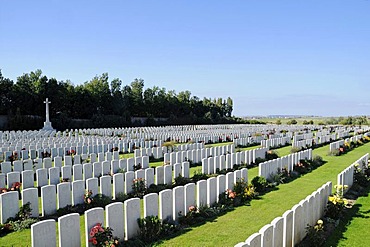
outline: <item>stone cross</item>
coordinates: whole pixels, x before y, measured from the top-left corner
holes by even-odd
[[[44,100],[44,102],[46,105],[46,119],[44,123],[44,128],[43,126],[42,130],[48,130],[46,131],[54,130],[51,124],[49,117],[49,104],[51,103],[48,99],[47,97],[45,102]]]
[[[49,117],[49,104],[52,102],[48,101],[48,98],[45,99],[47,100],[43,102],[46,104],[46,118],[45,122],[50,122]]]

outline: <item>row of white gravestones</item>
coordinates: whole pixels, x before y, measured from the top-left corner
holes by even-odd
[[[136,139],[128,138],[109,137],[87,136],[81,136],[80,138],[62,137],[45,138],[41,138],[33,140],[29,138],[23,139],[8,139],[5,144],[0,142],[0,150],[5,151],[12,151],[24,149],[26,150],[35,149],[45,149],[50,152],[50,148],[69,148],[65,150],[69,150],[72,149],[79,154],[90,152],[104,152],[112,150],[113,148],[117,148],[121,151],[128,151],[129,144],[132,146],[145,148],[150,147],[157,146],[161,146],[164,142],[161,140],[150,141],[143,139]],[[6,148],[5,150],[2,148]]]
[[[155,159],[162,158],[163,158],[165,153],[179,152],[183,151],[187,152],[190,151],[204,148],[204,144],[202,143],[196,143],[192,144],[185,144],[179,145],[175,147],[169,147],[167,148],[166,146],[160,147],[145,148],[137,149],[134,150],[134,157],[146,156],[150,156],[153,155]]]
[[[295,246],[302,241],[306,234],[306,230],[307,224],[311,225],[315,225],[318,219],[320,219],[324,214],[328,198],[332,190],[332,183],[328,182],[287,211],[280,217],[275,218],[271,223],[264,226],[258,232],[253,234],[246,239],[245,242],[241,242],[235,245],[235,247],[250,247],[273,246]]]
[[[318,139],[319,138],[311,138],[313,139],[308,139],[297,141],[293,141],[292,143],[292,147],[295,148],[303,148],[312,147],[313,143],[317,143]]]
[[[318,136],[318,140],[319,139],[317,143],[319,144],[323,144],[328,143],[332,141],[337,139],[336,136],[336,134],[329,134],[331,135],[326,135]]]
[[[264,138],[265,137],[261,135],[261,136],[250,137],[242,138],[238,138],[233,140],[234,147],[235,146],[246,146],[256,144],[261,142]]]
[[[1,172],[5,174],[12,171],[16,171],[20,172],[28,170],[36,170],[42,168],[48,169],[52,167],[52,158],[45,158],[43,159],[39,159],[20,161],[14,161],[13,164],[10,162],[3,162],[0,164]],[[114,157],[112,158],[104,159],[104,157],[111,157],[109,152],[105,154],[101,153],[96,156],[96,154],[91,154],[89,158],[89,163],[111,163],[115,163],[119,162],[123,167],[126,161],[127,165],[123,168],[127,171],[132,171],[134,165],[139,165],[143,168],[149,167],[149,157],[145,156],[134,158],[123,159],[119,160],[119,156]],[[75,155],[74,157],[70,156],[64,156],[64,166],[69,166],[81,164],[79,155]],[[63,162],[61,157],[54,157],[54,167],[58,167],[62,168]]]
[[[68,205],[74,205],[83,203],[83,197],[86,190],[91,191],[93,196],[99,193],[116,199],[120,192],[127,194],[133,191],[132,187],[134,179],[144,179],[147,188],[152,184],[172,184],[173,179],[181,175],[189,178],[190,172],[189,162],[184,162],[181,164],[176,164],[173,166],[162,166],[156,167],[156,174],[154,174],[154,169],[150,168],[127,172],[114,174],[113,177],[105,175],[98,178],[96,177],[87,178],[86,180],[75,180],[72,182],[64,182],[60,183],[58,177],[53,181],[51,169],[59,169],[58,167],[50,168],[49,174],[51,179],[48,184],[48,175],[46,169],[38,169],[36,174],[37,178],[37,186],[41,188],[41,203],[43,215],[49,215],[55,213],[57,209],[63,208]],[[33,188],[33,173],[28,177],[24,174],[31,171],[26,171],[22,173],[23,185],[22,196],[24,192],[27,197],[23,198],[24,204],[29,200],[32,204],[31,209],[39,213],[38,204],[38,192],[37,188]],[[8,181],[16,182],[20,182],[20,175],[12,173],[8,173]],[[4,197],[6,201],[13,198]],[[0,206],[1,211],[6,209]],[[18,205],[14,200],[13,205]],[[75,165],[74,168],[82,165]],[[245,175],[246,170],[242,172]],[[18,202],[18,195],[16,199]],[[5,204],[4,205],[12,204],[12,203]],[[82,177],[81,169],[80,173]],[[67,166],[66,168],[71,168]]]
[[[18,152],[5,151],[4,154],[5,158],[4,161],[10,161],[10,156],[13,155],[13,157],[17,157],[18,158],[12,160],[17,160],[22,161],[30,159],[38,159],[36,158],[45,159],[43,158],[51,159],[60,158],[64,160],[69,157],[72,157],[71,154],[75,154],[73,157],[75,163],[81,163],[82,159],[86,159],[91,155],[97,155],[98,159],[103,161],[104,160],[115,160],[119,159],[119,151],[94,152],[90,152],[86,154],[76,154],[74,150],[66,152],[63,149],[65,148],[52,148],[50,154],[49,152],[50,158],[43,155],[44,150],[38,150],[32,149],[28,151],[24,150],[20,151],[21,155],[14,156],[13,154]]]
[[[165,184],[169,185],[172,184],[172,180],[180,176],[187,178],[191,177],[190,176],[190,163],[188,162],[184,162],[180,163],[177,163],[173,165],[156,166],[155,171],[155,182],[157,185],[161,184]]]
[[[267,179],[269,179],[280,170],[280,171],[284,168],[286,168],[288,172],[293,171],[294,167],[294,165],[298,164],[301,160],[306,160],[304,159],[311,160],[312,158],[312,149],[307,149],[309,150],[305,150],[275,159],[264,162],[259,164],[259,176],[263,176]]]
[[[25,148],[28,150],[32,149],[36,149],[40,151],[45,151],[52,152],[52,156],[59,154],[60,157],[67,152],[74,150],[78,154],[87,154],[92,153],[105,152],[117,147],[119,151],[127,152],[127,151],[131,152],[134,146],[139,147],[146,148],[156,146],[160,146],[163,142],[162,140],[158,141],[147,141],[144,139],[129,140],[123,141],[117,138],[111,138],[107,137],[99,139],[102,142],[108,142],[105,144],[100,144],[94,145],[96,137],[83,137],[78,139],[76,138],[74,142],[66,143],[62,141],[69,139],[64,138],[60,138],[50,139],[46,142],[41,142],[33,144],[34,145],[25,146],[25,143],[13,144],[15,145],[19,145],[14,148],[19,150]],[[215,132],[211,138],[203,138],[203,141],[207,140],[211,140],[218,141],[217,138],[221,138],[224,142],[226,134],[220,136],[220,132]],[[246,137],[250,135],[250,133],[247,134],[242,132],[235,132],[229,136],[233,138],[238,138]],[[197,137],[199,134],[195,134],[191,136]],[[259,142],[258,137],[255,137],[257,142]],[[62,155],[62,150],[57,148],[64,148]],[[182,135],[182,140],[184,137]],[[50,149],[54,148],[54,150]]]
[[[117,136],[119,135],[122,139],[129,138],[142,138],[147,139],[151,138],[158,139],[158,136],[188,136],[192,134],[216,133],[225,135],[238,134],[241,132],[248,132],[253,133],[257,131],[261,131],[276,130],[276,132],[280,132],[282,130],[287,128],[298,132],[309,129],[310,130],[318,129],[322,130],[322,126],[298,126],[260,125],[216,125],[218,126],[210,125],[205,125],[201,126],[169,126],[163,127],[141,128],[110,129],[89,129],[64,131],[63,133],[59,132],[45,132],[37,131],[39,132],[25,131],[20,132],[10,131],[0,132],[1,139],[9,140],[10,138],[17,139],[24,139],[24,137],[35,139],[50,137],[60,137],[79,138],[86,136],[97,135],[105,137]],[[337,127],[338,130],[348,130],[349,128],[345,128]],[[126,137],[122,137],[123,134]],[[349,129],[353,130],[354,128]]]
[[[312,133],[301,134],[297,134],[293,136],[293,142],[294,142],[307,139],[312,139],[313,137],[313,133],[311,132]]]
[[[75,143],[62,143],[64,144],[53,143],[49,145],[44,145],[41,143],[36,145],[3,147],[0,148],[0,152],[5,161],[8,161],[11,155],[16,153],[18,158],[24,160],[30,158],[32,159],[45,157],[44,156],[45,153],[50,153],[51,158],[58,157],[62,157],[69,153],[73,153],[79,155],[87,155],[93,153],[100,153],[111,152],[115,150],[118,152],[132,152],[134,149],[134,147],[147,147],[160,146],[164,143],[161,141],[140,141],[133,141],[125,143],[125,142],[120,141],[115,143],[102,144],[98,145],[89,144],[85,145],[81,144],[77,147]],[[152,145],[149,143],[152,142]]]
[[[249,164],[254,163],[258,158],[265,159],[266,152],[268,151],[268,148],[259,148],[257,149],[249,150],[223,155],[212,157],[202,159],[202,173],[209,174],[213,174],[217,172],[217,170],[232,169],[234,165]]]
[[[164,154],[164,164],[168,164],[171,165],[185,161],[191,161],[195,163],[198,163],[202,161],[202,159],[207,158],[212,156],[213,157],[228,153],[235,153],[235,146],[233,145],[226,145],[228,146],[223,146],[208,148],[192,150],[167,153]]]
[[[147,169],[149,164],[149,157],[145,156],[146,157],[140,157],[136,159],[120,160],[114,160],[110,162],[107,161],[82,164],[78,164],[71,166],[54,167],[44,168],[40,168],[36,170],[35,175],[32,169],[20,172],[19,171],[13,172],[9,171],[3,174],[0,173],[0,188],[10,188],[16,182],[22,182],[22,189],[34,187],[36,181],[36,187],[41,187],[47,185],[56,185],[62,181],[69,181],[86,180],[93,177],[98,178],[105,175],[109,175],[117,173],[120,168],[126,171],[134,171],[134,165],[143,164],[141,168]],[[6,167],[3,162],[2,167],[3,171],[6,171],[7,165]]]
[[[356,135],[354,136],[353,136],[349,138],[345,139],[345,142],[349,143],[353,142],[357,142],[364,137],[362,136],[364,135]],[[365,135],[368,134],[367,132]]]
[[[344,140],[340,140],[335,142],[330,143],[329,147],[329,151],[333,151],[338,149],[342,146],[343,146],[345,142]]]
[[[279,138],[276,138],[264,140],[261,141],[261,146],[264,147],[270,148],[275,147],[284,146],[291,143],[291,138],[289,137],[283,137]]]
[[[191,183],[184,186],[178,186],[171,190],[167,189],[162,191],[158,194],[152,193],[144,196],[144,217],[149,216],[157,216],[162,220],[169,219],[177,221],[180,214],[186,215],[192,206],[210,206],[218,201],[218,195],[225,192],[226,189],[231,189],[235,182],[243,179],[247,180],[247,170],[246,169],[236,172],[231,172],[226,175],[220,175],[216,178],[198,181],[197,184]],[[124,203],[118,202],[110,204],[105,207],[105,217],[104,214],[104,209],[98,207],[85,211],[85,233],[80,233],[79,214],[69,214],[62,217],[58,218],[59,246],[81,246],[80,235],[85,235],[87,246],[93,246],[89,241],[91,239],[90,232],[92,228],[98,224],[112,228],[114,236],[126,240],[134,238],[137,234],[139,228],[137,220],[141,215],[140,198],[133,198],[125,201]],[[54,220],[46,220],[31,225],[31,238],[33,246],[56,246],[56,232]]]
[[[337,193],[344,194],[345,194],[346,191],[350,189],[353,184],[354,180],[354,173],[357,165],[361,170],[362,173],[366,167],[367,169],[368,165],[369,154],[367,153],[364,155],[359,159],[353,163],[348,167],[338,174],[337,179],[337,185],[338,185],[337,189]],[[349,186],[345,189],[344,186]]]
[[[36,143],[31,141],[31,143],[22,141],[14,143],[12,144],[22,148],[33,149],[29,147],[31,146],[36,146],[38,149],[41,148],[49,149],[55,147],[67,146],[72,147],[72,146],[77,149],[82,146],[96,143],[97,141],[104,142],[108,142],[109,145],[116,144],[113,146],[117,147],[118,141],[124,142],[119,138],[115,138],[105,137],[98,139],[95,137],[90,137],[82,136],[74,139],[70,137],[66,138],[55,138],[44,140],[45,141],[40,140]],[[206,134],[201,134],[193,131],[188,134],[180,134],[172,137],[171,139],[180,141],[181,142],[187,142],[189,138],[197,142],[207,142],[210,140],[216,142],[220,139],[225,142],[226,136],[235,137],[239,136],[239,138],[249,136],[238,131],[230,134],[227,130],[228,135],[224,133],[218,131],[208,135]],[[131,139],[123,138],[126,143],[126,145],[129,141],[133,142],[131,146],[146,148],[156,146],[161,146],[164,140],[168,138],[168,132],[163,132],[164,134],[160,135],[156,135],[156,139],[158,138],[161,140],[155,141],[150,141],[144,140],[150,137],[148,134],[145,139]],[[86,147],[84,152],[82,149],[74,150],[79,154],[86,153]],[[127,150],[127,144],[123,149],[122,145],[118,145],[120,151]],[[103,148],[103,151],[107,151],[111,148]],[[66,144],[66,140],[72,141]],[[29,143],[29,146],[25,146]]]

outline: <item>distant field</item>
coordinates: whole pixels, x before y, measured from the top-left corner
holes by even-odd
[[[329,117],[309,117],[295,118],[291,117],[293,118],[264,118],[256,119],[256,120],[264,122],[268,124],[275,124],[279,119],[281,122],[281,124],[288,124],[286,123],[294,119],[296,120],[298,125],[302,125],[303,123],[303,121],[309,121],[313,120],[314,124],[318,124],[320,122],[325,122],[331,118]]]

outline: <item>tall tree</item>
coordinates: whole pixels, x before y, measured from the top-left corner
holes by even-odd
[[[86,90],[91,96],[94,102],[95,102],[94,107],[97,111],[97,113],[102,114],[110,114],[112,110],[111,103],[111,94],[109,86],[108,77],[108,73],[104,73],[100,76],[95,76],[91,81],[87,82],[84,83],[84,87]]]
[[[143,95],[144,81],[145,80],[136,78],[133,82],[131,82],[132,99],[133,101],[131,112],[136,116],[143,116],[144,112],[143,105]]]
[[[10,113],[8,112],[12,110],[11,106],[12,108],[14,97],[14,83],[12,80],[3,77],[1,70],[0,71],[0,93],[1,91],[0,98],[0,114],[4,114],[3,115]]]

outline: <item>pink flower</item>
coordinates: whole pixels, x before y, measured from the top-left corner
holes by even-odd
[[[229,194],[229,198],[234,199],[236,195],[235,196],[235,192],[230,192]]]

